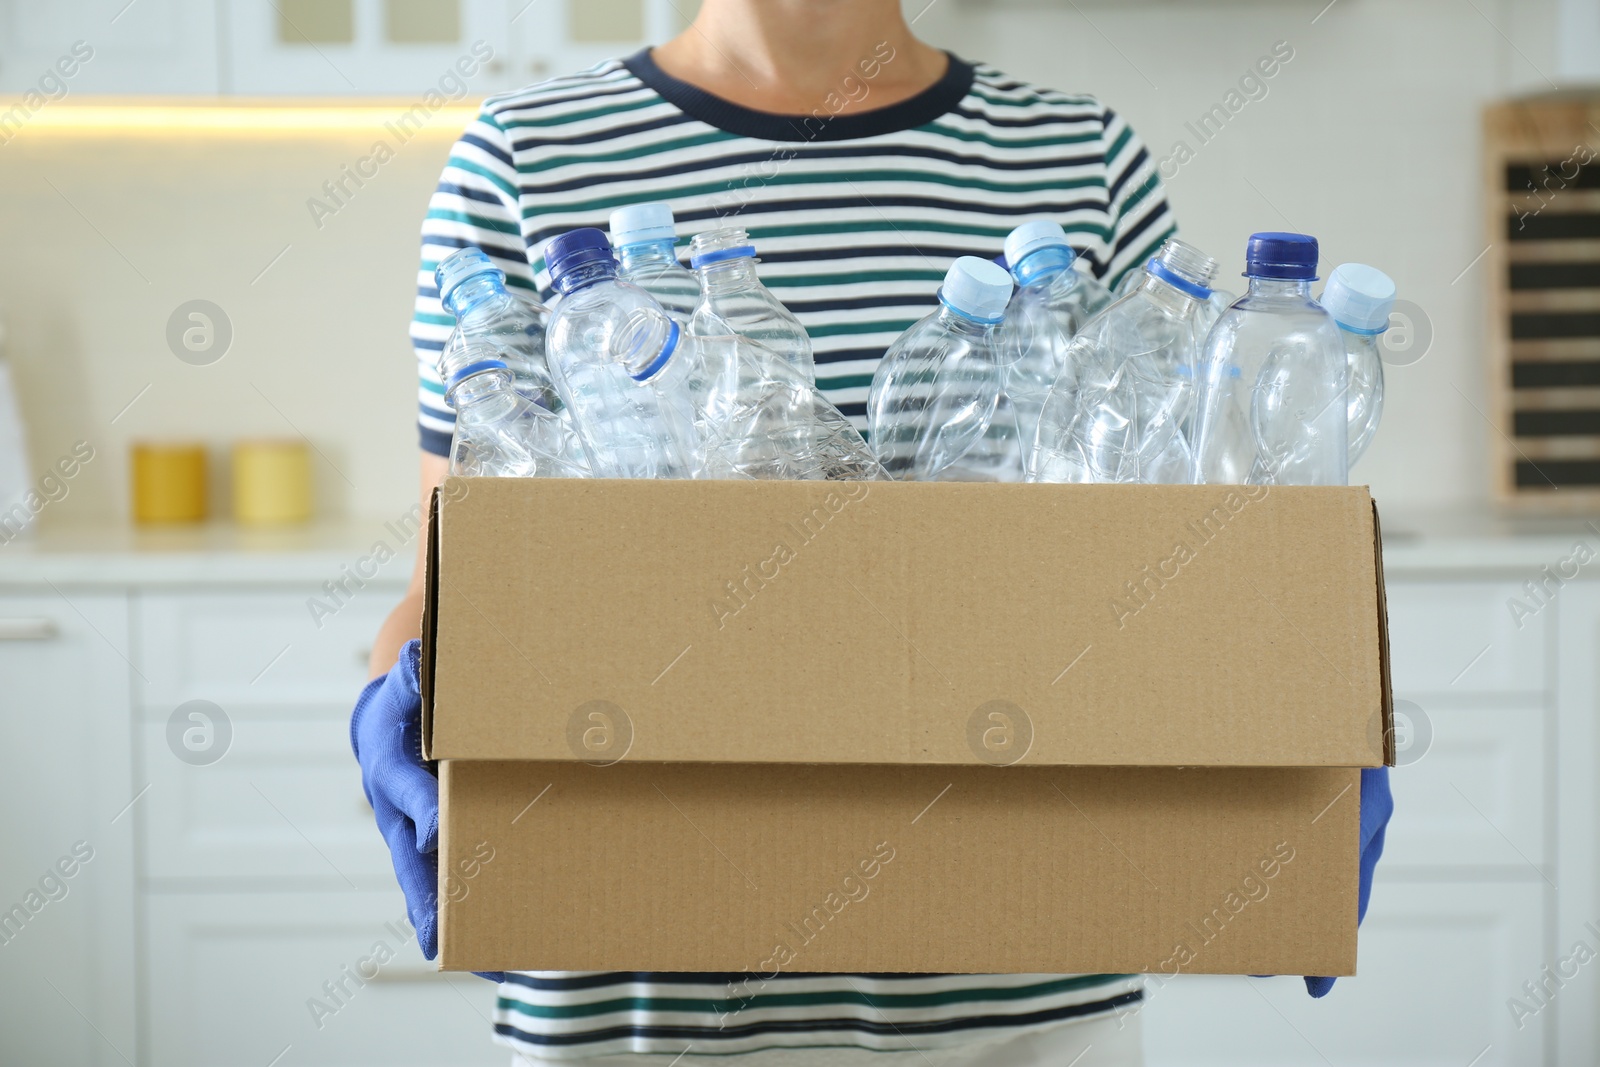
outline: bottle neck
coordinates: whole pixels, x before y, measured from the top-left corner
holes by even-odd
[[[1071,276],[1075,271],[1074,264],[1077,256],[1070,247],[1053,246],[1039,249],[1027,255],[1012,267],[1012,273],[1019,287],[1053,282],[1064,276]]]
[[[491,274],[484,274],[469,279],[456,286],[442,302],[445,309],[459,321],[472,315],[477,309],[488,306],[498,299],[508,296],[504,286],[498,278]]]
[[[1312,281],[1308,279],[1287,279],[1249,276],[1249,293],[1250,297],[1259,297],[1285,299],[1310,299]]]
[[[511,393],[512,380],[509,371],[502,367],[480,371],[458,380],[450,386],[447,399],[457,412],[488,398]]]
[[[941,327],[950,332],[973,339],[981,339],[990,336],[998,324],[982,322],[972,318],[941,301],[937,321]]]
[[[620,246],[618,250],[621,272],[626,273],[641,271],[657,271],[666,267],[681,267],[675,251],[675,243],[671,238],[654,241],[644,241]]]
[[[552,278],[552,285],[558,293],[566,295],[603,281],[616,279],[618,267],[614,259],[601,259],[567,269]]]
[[[696,268],[706,293],[721,294],[759,287],[761,283],[755,269],[755,260],[751,257],[739,257]]]
[[[1381,343],[1381,339],[1384,329],[1375,331],[1356,329],[1340,324],[1341,336],[1347,351],[1356,351],[1378,353]]]

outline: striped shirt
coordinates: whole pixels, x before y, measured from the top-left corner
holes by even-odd
[[[1092,97],[1041,89],[953,57],[941,81],[909,100],[876,110],[792,118],[747,110],[671,78],[645,52],[489,100],[455,146],[426,214],[412,336],[418,362],[421,447],[446,456],[452,423],[435,363],[454,322],[439,304],[433,273],[438,260],[463,246],[478,246],[502,268],[515,291],[544,296],[550,284],[541,249],[549,238],[578,226],[604,227],[612,209],[641,201],[666,200],[673,208],[680,237],[729,224],[747,229],[759,251],[763,281],[801,320],[813,341],[819,387],[861,429],[873,370],[893,339],[932,309],[943,273],[959,255],[994,257],[1010,229],[1033,217],[1057,219],[1091,272],[1113,286],[1176,231],[1152,159],[1122,118]],[[781,975],[534,972],[509,976],[501,987],[495,1026],[499,1038],[532,1059],[568,1060],[619,1053],[726,1054],[777,1048],[900,1050],[968,1045],[1032,1027],[1096,1018],[1139,1004],[1140,979],[1122,975]],[[882,45],[862,73],[895,61]]]

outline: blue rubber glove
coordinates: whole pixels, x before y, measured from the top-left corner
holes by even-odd
[[[363,788],[375,814],[378,826],[390,850],[395,873],[406,900],[407,910],[424,958],[431,960],[437,956],[437,846],[439,811],[437,778],[421,754],[420,641],[412,640],[402,647],[396,664],[387,675],[371,680],[363,690],[351,717],[351,744],[362,773]],[[499,972],[483,972],[480,976],[499,982],[503,976]]]
[[[1383,851],[1386,827],[1394,809],[1387,766],[1373,769],[1362,769],[1361,776],[1360,816],[1360,876],[1358,896],[1358,924],[1364,917],[1368,906],[1375,867]],[[1304,980],[1309,994],[1315,998],[1323,997],[1333,988],[1335,978],[1306,976]]]

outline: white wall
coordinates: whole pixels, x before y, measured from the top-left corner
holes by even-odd
[[[218,445],[241,436],[305,433],[327,457],[316,466],[323,513],[380,517],[396,515],[415,495],[414,374],[405,332],[411,302],[418,222],[454,130],[444,123],[408,145],[337,215],[315,227],[304,201],[371,144],[373,133],[225,136],[73,135],[31,130],[0,148],[0,306],[29,419],[34,466],[40,469],[85,437],[100,455],[44,521],[120,519],[126,512],[127,441],[196,434]],[[1094,92],[1125,113],[1159,156],[1166,156],[1194,121],[1280,40],[1295,57],[1168,185],[1185,236],[1221,259],[1236,285],[1245,237],[1256,228],[1300,228],[1321,237],[1329,263],[1358,258],[1382,266],[1432,319],[1433,350],[1417,365],[1392,369],[1386,422],[1354,478],[1370,481],[1382,502],[1407,509],[1487,500],[1485,394],[1481,268],[1466,269],[1485,246],[1478,136],[1481,105],[1502,95],[1546,87],[1539,71],[1555,72],[1557,0],[1338,0],[1313,23],[1326,0],[1225,4],[935,1],[915,26],[932,41],[1048,86]],[[187,366],[169,352],[163,334],[171,310],[193,297],[216,301],[234,321],[234,348],[214,366]],[[290,250],[258,281],[255,275],[287,245]],[[927,0],[905,0],[914,15]]]

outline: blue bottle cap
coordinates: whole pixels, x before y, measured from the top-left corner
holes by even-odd
[[[598,228],[584,227],[569,231],[552,239],[545,245],[544,252],[547,267],[553,280],[571,271],[587,265],[604,262],[616,263],[607,235]]]
[[[1309,235],[1283,232],[1261,232],[1250,236],[1247,250],[1245,274],[1250,277],[1290,280],[1315,280],[1318,257],[1318,241]]]
[[[503,283],[505,276],[504,272],[493,263],[486,254],[476,247],[468,246],[453,253],[438,263],[435,272],[435,278],[441,301],[446,301],[452,291],[465,281],[484,274],[493,274]]]
[[[1033,219],[1015,228],[1006,238],[1004,244],[1004,256],[1007,266],[1019,265],[1026,256],[1043,248],[1058,247],[1070,249],[1070,244],[1063,228],[1052,219]]]
[[[1388,327],[1396,295],[1396,285],[1384,272],[1363,264],[1348,263],[1340,265],[1330,272],[1320,303],[1343,328],[1353,332],[1372,335],[1384,332]]]
[[[670,205],[659,201],[633,205],[617,209],[610,214],[608,224],[613,242],[618,247],[638,243],[675,239],[674,218]]]
[[[991,261],[965,255],[957,259],[947,272],[939,297],[944,304],[956,313],[974,321],[991,324],[1000,322],[1012,294],[1013,284],[1010,274]]]

